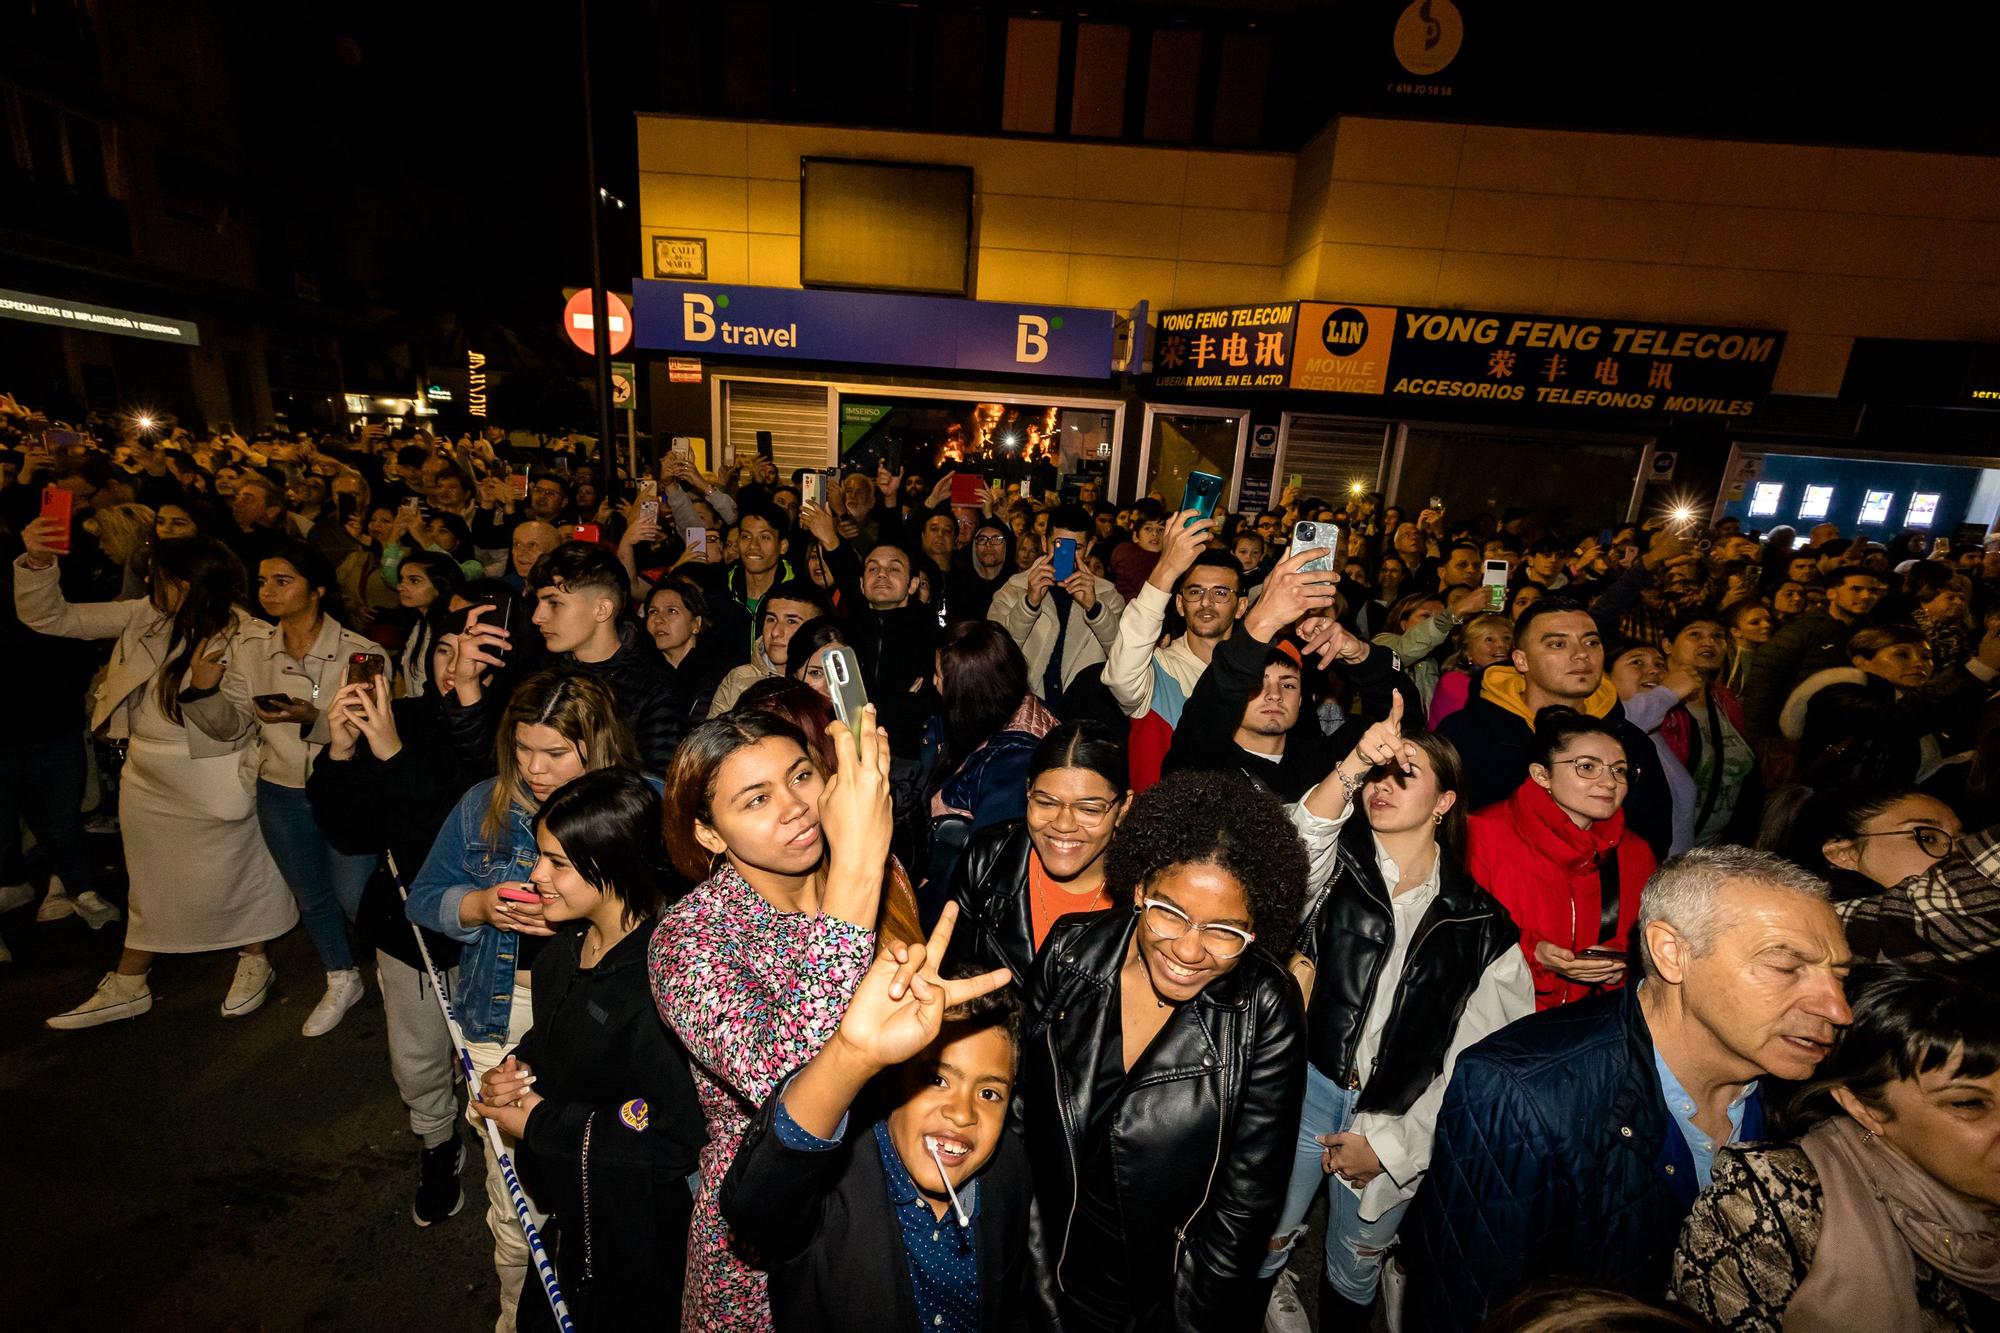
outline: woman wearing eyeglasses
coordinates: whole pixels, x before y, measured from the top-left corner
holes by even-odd
[[[1068,723],[1046,734],[1029,759],[1025,817],[991,826],[974,835],[958,863],[951,894],[962,911],[953,959],[968,957],[984,970],[1006,965],[1024,988],[1029,983],[1036,954],[1059,919],[1072,914],[1108,910],[1112,904],[1105,890],[1106,852],[1131,800],[1124,743],[1101,723]]]
[[[1837,902],[1872,897],[1910,878],[1927,873],[1953,850],[1964,828],[1958,814],[1942,800],[1912,788],[1862,786],[1817,792],[1805,799],[1780,836],[1770,839],[1777,850],[1828,880],[1831,898]]]
[[[1032,1239],[1046,1323],[1076,1331],[1172,1328],[1218,1333],[1261,1328],[1271,1281],[1261,1274],[1290,1173],[1305,1084],[1305,1024],[1297,986],[1278,963],[1296,930],[1308,868],[1306,851],[1283,806],[1239,777],[1186,770],[1135,797],[1108,854],[1105,886],[1115,910],[1060,919],[1036,960],[1023,1024],[1020,1105],[1042,1224]]]
[[[1629,936],[1636,921],[1641,889],[1657,863],[1644,839],[1628,835],[1622,810],[1636,765],[1611,725],[1566,707],[1548,707],[1537,714],[1527,779],[1508,800],[1474,813],[1469,821],[1467,870],[1504,906],[1520,930],[1522,950],[1534,979],[1537,1009],[1548,1009],[1624,983]]]

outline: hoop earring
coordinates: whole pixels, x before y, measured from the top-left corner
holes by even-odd
[[[1443,812],[1433,812],[1432,821],[1434,825],[1441,825],[1443,817]]]

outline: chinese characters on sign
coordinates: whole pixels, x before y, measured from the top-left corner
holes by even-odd
[[[1283,388],[1290,362],[1294,312],[1293,303],[1274,305],[1216,308],[1162,312],[1153,355],[1155,383],[1161,387],[1206,388]]]
[[[1785,339],[1778,331],[1499,313],[1396,308],[1309,301],[1291,305],[1169,311],[1161,313],[1153,364],[1156,386],[1168,388],[1282,388],[1319,392],[1478,400],[1533,408],[1738,418],[1749,416],[1770,389]]]

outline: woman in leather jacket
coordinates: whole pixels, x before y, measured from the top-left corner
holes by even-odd
[[[1029,984],[1036,954],[1058,920],[1068,914],[1109,910],[1112,904],[1105,891],[1106,853],[1131,801],[1125,745],[1109,729],[1095,721],[1065,724],[1044,737],[1029,760],[1025,818],[994,825],[975,834],[958,863],[951,892],[965,922],[955,954],[988,969],[1006,965],[1024,988]]]
[[[1293,965],[1309,1000],[1307,1093],[1287,1196],[1265,1272],[1277,1275],[1284,1267],[1322,1183],[1330,1190],[1324,1270],[1319,1289],[1320,1328],[1335,1329],[1342,1311],[1364,1326],[1379,1283],[1382,1259],[1428,1166],[1433,1126],[1459,1052],[1535,1009],[1533,988],[1512,919],[1464,870],[1465,815],[1459,800],[1462,765],[1453,744],[1431,732],[1402,733],[1400,694],[1390,711],[1300,804],[1320,835],[1332,830],[1339,841],[1333,875],[1309,911]]]
[[[1055,925],[1036,963],[1028,999],[1018,1106],[1032,1167],[1040,1220],[1032,1239],[1038,1300],[1048,1323],[1067,1330],[1181,1329],[1217,1333],[1261,1328],[1270,1282],[1260,1275],[1288,1177],[1305,1083],[1305,1023],[1297,987],[1278,962],[1296,932],[1308,870],[1306,851],[1281,804],[1239,777],[1187,770],[1136,796],[1109,854],[1105,883],[1115,910],[1070,917]]]

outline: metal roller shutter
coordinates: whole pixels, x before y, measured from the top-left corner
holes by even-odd
[[[726,380],[724,410],[729,442],[739,464],[755,459],[758,431],[771,432],[773,456],[781,477],[788,477],[795,468],[823,468],[830,465],[834,452],[829,434],[828,386],[773,383],[750,380]]]
[[[1290,417],[1284,449],[1283,474],[1300,473],[1305,495],[1336,502],[1347,494],[1352,483],[1361,480],[1369,490],[1381,490],[1386,472],[1386,454],[1391,424],[1320,416],[1297,415]]]

